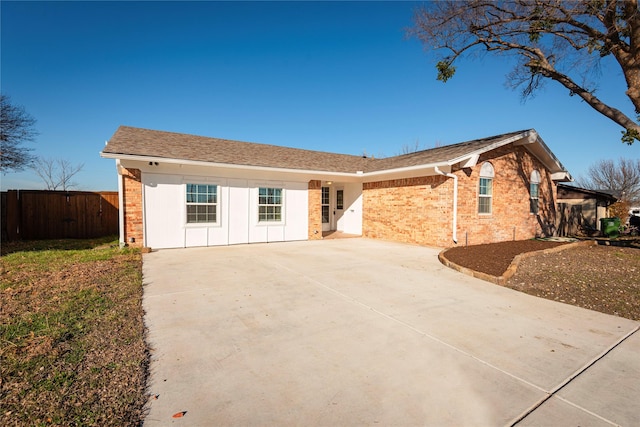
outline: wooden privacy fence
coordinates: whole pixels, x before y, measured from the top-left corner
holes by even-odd
[[[72,238],[91,238],[118,234],[118,192],[49,191],[33,190],[10,190],[2,193],[2,240],[21,240]]]

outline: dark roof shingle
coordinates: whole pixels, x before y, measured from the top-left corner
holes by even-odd
[[[249,166],[353,173],[359,170],[364,170],[369,159],[358,156],[321,152],[278,146],[237,141],[123,126],[120,126],[104,148],[102,153],[208,162]]]
[[[486,148],[505,139],[522,134],[527,131],[520,131],[421,151],[398,156],[378,159],[358,156],[315,151],[286,147],[214,138],[124,126],[120,126],[109,141],[103,151],[103,154],[149,157],[260,167],[347,173],[380,171],[422,165],[443,163]]]

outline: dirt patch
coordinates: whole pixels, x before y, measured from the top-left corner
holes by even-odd
[[[529,294],[635,320],[640,320],[640,249],[609,246],[583,246],[568,249],[552,254],[540,254],[532,256],[521,261],[515,274],[507,281],[506,286]]]
[[[506,281],[505,286],[529,294],[635,320],[640,320],[640,248],[597,245],[589,246],[568,247],[560,252],[535,254],[521,260],[515,274]],[[543,250],[566,244],[562,242],[528,240],[455,248],[446,251],[443,255],[447,260],[466,268],[495,276],[499,276],[503,274],[517,254]]]

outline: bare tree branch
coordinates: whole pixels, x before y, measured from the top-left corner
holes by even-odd
[[[508,75],[512,87],[524,86],[522,94],[525,99],[530,96],[547,80],[556,81],[568,89],[571,95],[578,95],[595,110],[624,128],[622,140],[630,144],[640,139],[640,123],[595,95],[595,87],[588,82],[587,75],[599,69],[598,65],[603,57],[612,56],[620,68],[627,84],[626,95],[640,116],[640,14],[637,0],[584,0],[576,1],[554,0],[440,0],[418,9],[414,17],[414,25],[408,32],[422,41],[425,49],[445,52],[437,64],[438,79],[445,82],[455,74],[455,61],[480,47],[486,52],[514,56],[520,59],[515,69]]]
[[[585,177],[581,177],[576,181],[579,186],[589,189],[596,190],[609,190],[615,192],[621,201],[628,202],[634,204],[640,203],[640,159],[631,159],[621,158],[616,162],[609,160],[601,160],[591,165]]]
[[[8,96],[4,95],[0,95],[0,169],[4,174],[10,170],[18,171],[22,170],[32,162],[33,156],[29,153],[33,149],[22,146],[24,142],[33,141],[37,133],[34,128],[36,121],[33,117],[26,112],[24,108],[20,106],[12,105]]]
[[[31,167],[43,181],[47,190],[61,190],[66,191],[78,185],[71,180],[76,174],[82,171],[84,164],[72,165],[67,159],[57,159],[37,157],[34,161]]]

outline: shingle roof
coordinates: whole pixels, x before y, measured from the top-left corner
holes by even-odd
[[[401,168],[422,165],[445,163],[485,149],[504,140],[523,134],[528,131],[523,130],[475,140],[449,145],[433,148],[403,155],[379,159],[375,163],[375,167],[369,171],[378,170],[385,170]]]
[[[122,126],[121,125],[104,148],[103,153],[151,157],[250,166],[256,166],[291,169],[352,173],[366,169],[366,165],[370,159],[359,156],[347,155],[314,151],[278,146],[214,138]]]
[[[524,130],[435,148],[393,157],[377,159],[358,156],[315,151],[286,147],[214,138],[124,126],[120,126],[104,148],[103,153],[115,158],[119,155],[207,162],[222,164],[347,173],[381,171],[421,165],[444,163],[478,151],[482,151],[509,138],[524,134]]]

